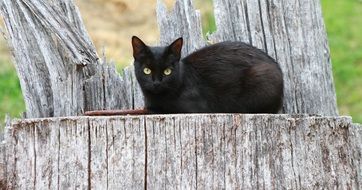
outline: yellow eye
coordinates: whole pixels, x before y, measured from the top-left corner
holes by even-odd
[[[148,75],[151,74],[151,69],[146,67],[145,67],[143,71],[144,73],[144,74]]]
[[[168,68],[164,70],[164,75],[168,76],[169,75],[173,72],[172,71],[170,68]]]

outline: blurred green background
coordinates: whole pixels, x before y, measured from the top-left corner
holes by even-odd
[[[340,115],[352,115],[354,122],[362,123],[362,17],[362,1],[358,0],[322,0],[323,13],[327,29],[331,52],[332,62]],[[138,14],[136,17],[129,13],[138,10],[137,5],[138,0],[134,0],[130,1],[132,6],[128,5],[126,0],[110,0],[105,2],[101,0],[93,0],[89,2],[82,0],[76,1],[81,10],[87,28],[98,49],[104,46],[108,47],[107,56],[112,58],[118,63],[118,67],[122,67],[128,63],[130,63],[131,57],[129,49],[129,35],[147,31],[146,42],[152,41],[156,43],[158,34],[155,21],[143,23],[142,20],[150,20],[149,15],[154,16],[154,10],[150,10],[150,13]],[[6,45],[5,41],[1,36],[0,44],[0,126],[4,123],[5,114],[8,113],[13,117],[19,117],[24,110],[24,102],[21,93],[19,81],[14,67],[11,63],[10,53]],[[212,6],[210,2],[205,7],[205,1],[200,0],[196,0],[196,7],[202,10],[204,32],[215,30],[215,25],[213,19]],[[102,15],[109,15],[103,13],[108,12],[114,9],[114,5],[119,10],[124,13],[125,17],[120,17],[118,13],[114,14],[114,20],[108,18],[106,23]],[[138,24],[133,24],[130,31],[126,31],[122,24],[126,25],[130,25],[129,20]],[[88,7],[92,3],[100,7],[96,12]],[[166,5],[171,6],[173,0],[169,0]],[[138,5],[142,6],[145,2],[140,0]],[[155,1],[149,1],[152,3],[148,7],[154,4]],[[117,47],[127,47],[120,50]],[[125,30],[125,35],[120,32]],[[109,33],[109,31],[114,31],[114,33]],[[126,21],[126,23],[120,23]]]

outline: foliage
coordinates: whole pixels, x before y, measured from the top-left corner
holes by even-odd
[[[355,0],[336,1],[322,0],[323,11],[330,45],[332,62],[337,96],[339,109],[341,115],[351,115],[354,121],[362,124],[362,45],[362,2]]]
[[[12,116],[17,117],[21,115],[21,114],[25,109],[25,107],[21,91],[19,80],[16,73],[14,66],[10,63],[9,59],[4,58],[0,57],[0,63],[1,67],[0,72],[0,87],[1,91],[0,96],[0,126],[2,126],[4,123],[5,114],[7,113],[11,115]],[[1,131],[1,127],[0,128]]]

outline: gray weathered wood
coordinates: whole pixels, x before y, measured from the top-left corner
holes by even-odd
[[[81,117],[23,120],[13,121],[7,129],[7,151],[12,153],[12,159],[7,159],[5,165],[8,188],[22,189],[26,188],[45,189],[85,189],[89,187],[93,189],[141,189],[145,187],[152,189],[282,189],[362,189],[362,164],[361,160],[362,144],[362,126],[352,124],[350,117],[325,117],[301,115],[201,115],[164,115],[142,116],[96,117]]]
[[[59,135],[59,127],[61,127],[58,122],[46,124],[39,122],[29,128],[34,128],[35,133],[34,136],[35,141],[34,142],[34,153],[36,161],[34,169],[35,171],[35,183],[34,189],[55,189],[58,185],[58,178],[59,174],[60,174],[58,170],[60,161],[61,161],[59,157],[60,151]],[[52,130],[52,128],[57,128],[58,130]],[[47,158],[45,159],[39,159],[41,158]],[[26,159],[33,157],[31,156]],[[21,167],[21,165],[18,166]]]
[[[60,127],[51,127],[50,130],[59,130],[59,135],[57,139],[59,141],[59,145],[58,156],[52,155],[51,158],[58,157],[59,162],[58,163],[58,187],[61,189],[86,189],[90,186],[89,182],[90,178],[89,174],[90,168],[90,164],[89,160],[91,159],[90,154],[89,141],[90,137],[89,126],[90,128],[89,120],[83,118],[79,119],[73,118],[68,119],[60,119],[59,123]]]
[[[349,131],[349,136],[352,137],[350,142],[352,147],[353,151],[351,155],[349,155],[351,159],[353,164],[354,164],[354,168],[356,168],[356,172],[351,175],[355,175],[357,179],[356,179],[359,185],[359,188],[362,189],[362,125],[360,124],[354,124],[350,130]]]
[[[8,162],[6,161],[7,157],[6,144],[2,139],[0,142],[0,174],[0,189],[5,189],[6,184],[7,168],[6,163]]]
[[[192,1],[184,0],[177,0],[173,9],[171,12],[168,11],[162,0],[157,0],[157,17],[158,23],[160,30],[160,44],[164,45],[168,44],[178,38],[183,36],[184,40],[183,50],[182,52],[184,56],[201,47],[205,46],[206,44],[203,39],[202,34],[201,15],[199,11],[193,8]]]

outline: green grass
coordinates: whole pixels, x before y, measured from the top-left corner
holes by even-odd
[[[362,123],[362,2],[355,0],[339,0],[335,1],[327,0],[322,0],[323,13],[328,35],[334,74],[334,79],[336,88],[339,110],[341,115],[352,115],[354,122]]]
[[[0,132],[4,122],[5,114],[9,113],[11,117],[16,117],[20,116],[23,111],[24,113],[25,107],[20,87],[19,79],[18,78],[14,67],[10,62],[8,58],[6,58],[0,57],[0,91],[1,89],[0,98]]]
[[[201,10],[202,24],[203,34],[205,38],[208,35],[206,34],[211,34],[216,31],[216,25],[213,10],[213,5],[211,0],[206,0],[208,1],[202,0],[195,0],[196,8],[197,9]]]

